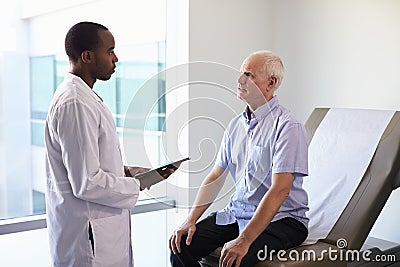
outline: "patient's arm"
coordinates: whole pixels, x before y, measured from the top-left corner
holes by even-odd
[[[221,253],[220,264],[221,262],[224,267],[227,262],[232,262],[236,261],[237,266],[240,265],[241,260],[247,253],[250,246],[255,240],[265,229],[269,224],[279,209],[289,193],[293,182],[294,176],[292,173],[278,173],[272,175],[272,183],[271,187],[263,197],[253,217],[239,236],[239,237],[225,244]]]
[[[225,179],[227,175],[227,171],[219,166],[215,165],[214,167],[202,183],[202,184],[198,193],[193,207],[185,222],[175,230],[169,240],[169,247],[171,251],[175,254],[181,252],[180,243],[183,235],[187,234],[186,244],[189,245],[196,230],[196,226],[195,225],[197,221],[203,214],[216,198],[219,192],[223,186]]]
[[[258,237],[269,224],[289,194],[293,181],[294,177],[293,173],[277,173],[272,175],[272,183],[271,187],[264,196],[261,201],[253,217],[243,231],[242,235],[249,239],[251,243]]]

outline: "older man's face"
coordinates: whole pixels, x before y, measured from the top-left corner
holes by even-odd
[[[266,88],[268,84],[266,77],[266,70],[263,58],[259,55],[254,55],[247,58],[243,63],[241,67],[241,74],[238,79],[238,90],[237,94],[239,98],[243,100],[249,104],[258,103],[262,104],[266,102],[266,95],[267,93]]]

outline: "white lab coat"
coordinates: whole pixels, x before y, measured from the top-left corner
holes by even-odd
[[[134,207],[139,193],[139,183],[136,179],[124,177],[123,163],[115,125],[112,115],[101,100],[81,78],[68,73],[63,82],[56,91],[48,113],[45,129],[47,187],[46,197],[47,217],[47,223],[52,261],[53,266],[75,266],[79,267],[92,266],[133,266],[130,223],[130,209]],[[89,239],[89,224],[91,227],[94,239],[94,249]]]

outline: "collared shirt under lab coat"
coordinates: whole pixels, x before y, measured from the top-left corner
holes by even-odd
[[[48,113],[45,130],[47,186],[46,198],[47,214],[47,222],[53,266],[133,266],[130,223],[130,210],[136,203],[139,192],[139,183],[136,179],[124,177],[123,163],[115,124],[111,113],[100,99],[82,79],[68,72],[63,82],[56,91]],[[93,249],[89,238],[89,224],[92,230],[94,243]]]

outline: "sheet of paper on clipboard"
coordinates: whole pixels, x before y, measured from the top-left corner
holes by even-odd
[[[167,177],[163,177],[162,174],[169,169],[177,170],[180,167],[181,163],[190,159],[191,158],[188,157],[181,159],[167,164],[154,169],[152,169],[146,172],[135,175],[134,178],[140,180],[140,186],[141,190],[148,189],[153,185],[159,182],[163,181],[169,177],[169,174]]]

